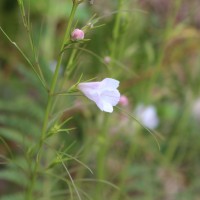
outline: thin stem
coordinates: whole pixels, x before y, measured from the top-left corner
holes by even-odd
[[[70,57],[68,64],[65,71],[63,82],[61,86],[65,85],[64,84],[65,78],[67,78],[68,74],[69,75],[69,77],[72,72],[74,68],[73,67],[73,61],[76,55],[77,51],[76,46],[75,46],[72,51]]]
[[[111,60],[109,66],[110,67],[112,67],[114,63],[113,64],[113,60],[115,60],[116,54],[116,50],[117,50],[116,46],[118,45],[118,41],[120,28],[120,24],[121,14],[120,10],[121,10],[123,4],[123,0],[119,0],[118,12],[117,13],[115,22],[113,30],[113,41],[111,45],[111,52],[110,56]]]
[[[46,87],[46,82],[42,71],[38,61],[38,55],[37,57],[36,52],[33,40],[31,34],[31,30],[30,30],[31,28],[29,16],[29,14],[27,18],[26,19],[26,14],[24,8],[23,1],[20,1],[18,0],[18,2],[20,9],[21,14],[24,26],[28,35],[29,40],[32,52],[33,52],[34,57],[35,61],[35,65],[38,71],[40,77],[45,85]]]
[[[50,113],[53,97],[53,96],[55,89],[57,81],[60,68],[62,60],[63,54],[64,53],[60,53],[59,56],[55,71],[52,82],[50,89],[50,91],[48,97],[48,102],[45,114],[44,121],[43,125],[41,139],[42,137],[41,142],[44,140],[45,136],[46,128],[47,130],[48,118]],[[71,30],[72,23],[75,13],[75,12],[77,8],[77,4],[73,4],[72,10],[69,19],[69,21],[64,38],[61,48],[61,52],[63,51],[65,44],[70,34],[70,30]]]
[[[60,53],[58,59],[55,72],[53,78],[48,95],[48,100],[44,118],[41,135],[39,143],[38,151],[38,155],[34,167],[31,179],[31,181],[29,189],[27,192],[26,200],[31,200],[32,198],[33,188],[35,184],[37,173],[40,161],[41,150],[44,143],[45,138],[48,124],[49,117],[51,110],[52,106],[53,96],[55,90],[59,72],[63,56],[63,53]],[[70,32],[73,20],[78,4],[74,3],[73,5],[69,19],[68,25],[66,30],[63,42],[61,48],[60,52],[63,52],[64,47],[67,40],[70,36]]]
[[[71,69],[71,67],[73,63],[73,61],[76,55],[77,49],[73,49],[70,55],[69,60],[66,66],[66,68],[64,72],[64,76],[61,83],[60,84],[59,88],[60,88],[61,91],[63,88],[63,84],[64,86],[65,81],[67,78],[68,72],[67,74],[67,69]],[[58,101],[58,97],[56,97],[54,102],[52,106],[52,109],[53,111]],[[62,94],[57,93],[57,94],[62,95]]]
[[[45,83],[40,76],[31,62],[21,49],[17,44],[13,41],[12,40],[6,33],[2,28],[0,25],[0,29],[1,31],[4,35],[9,41],[10,43],[16,47],[16,48],[21,54],[27,62],[31,67],[32,69],[35,73],[42,84],[43,87],[47,90],[46,84]]]
[[[125,113],[125,115],[130,117],[134,120],[142,127],[150,134],[151,134],[151,135],[155,141],[158,147],[159,151],[161,150],[160,144],[158,140],[156,135],[157,135],[155,131],[150,129],[144,125],[137,119],[133,116],[133,115],[117,106],[116,107],[120,112],[121,110],[124,115]]]
[[[107,115],[102,117],[104,117],[101,128],[102,127],[103,127],[99,136],[99,149],[97,153],[97,176],[98,180],[104,180],[106,177],[106,168],[105,164],[106,159],[106,155],[108,148],[106,138],[106,134],[108,130],[109,118]],[[102,186],[103,186],[102,184],[98,184],[96,189],[97,199],[97,200],[102,199],[102,196],[99,194],[101,194],[103,189]]]
[[[45,84],[46,86],[46,83],[43,73],[39,64],[38,57],[36,54],[35,45],[34,47],[32,36],[31,38],[30,30],[31,29],[27,28],[27,32],[29,36],[29,39],[32,51],[33,51],[35,62],[35,64],[41,77],[41,78]]]
[[[125,181],[128,175],[128,168],[131,163],[132,159],[133,161],[134,155],[134,154],[137,150],[137,145],[132,143],[132,141],[131,141],[129,149],[127,155],[124,160],[123,166],[124,166],[121,173],[119,175],[119,181],[118,186],[120,189],[121,190],[116,190],[118,191],[114,194],[113,199],[120,199],[121,195],[123,195],[124,191],[124,190],[126,187]]]

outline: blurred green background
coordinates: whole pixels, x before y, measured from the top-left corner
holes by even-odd
[[[96,13],[96,18],[100,17],[96,25],[104,25],[85,34],[90,41],[81,45],[77,52],[74,63],[76,69],[68,79],[64,81],[64,88],[68,88],[77,82],[82,73],[85,81],[94,77],[99,81],[106,77],[112,77],[120,81],[120,92],[128,98],[128,104],[118,106],[143,122],[141,114],[146,107],[150,106],[154,108],[158,122],[153,133],[160,143],[160,151],[153,136],[135,121],[132,117],[117,109],[112,114],[102,113],[93,103],[82,97],[77,96],[59,97],[59,106],[55,107],[58,113],[62,110],[61,121],[73,117],[67,124],[67,128],[76,128],[68,134],[63,131],[53,144],[53,148],[58,149],[65,147],[69,156],[66,164],[83,199],[104,199],[123,200],[127,199],[142,200],[200,200],[200,194],[200,103],[200,25],[199,0],[128,0],[124,1],[112,0],[94,0],[93,6],[87,1],[79,6],[73,26],[80,28],[86,25],[91,17]],[[25,161],[26,150],[37,141],[41,130],[47,98],[47,94],[23,57],[0,31],[0,182],[0,200],[22,199],[21,194],[25,190],[28,178]],[[50,84],[72,4],[70,0],[25,0],[24,4],[31,21],[31,33],[40,65],[48,84]],[[35,60],[16,0],[0,0],[0,25],[10,38],[16,42],[33,64]],[[59,180],[54,180],[52,192],[52,199],[78,199],[72,188]],[[73,50],[69,49],[66,53],[63,64],[63,71]],[[55,171],[70,181],[59,167]],[[86,165],[93,171],[93,175],[81,164],[71,157]],[[143,105],[143,109],[138,112],[138,105]],[[61,82],[64,77],[61,70],[60,75]]]

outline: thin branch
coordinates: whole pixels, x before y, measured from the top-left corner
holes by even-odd
[[[149,132],[153,137],[157,144],[159,150],[159,152],[161,148],[160,147],[159,141],[158,140],[156,136],[155,137],[155,132],[152,130],[151,130],[145,126],[137,119],[133,116],[133,115],[117,106],[116,107],[117,109],[121,111],[122,111],[123,114],[125,114],[133,119],[146,130],[148,131],[146,132]]]
[[[69,177],[74,188],[79,200],[81,200],[81,198],[77,188],[72,177],[65,164],[64,163],[63,161],[62,164],[66,171]]]
[[[9,41],[11,44],[15,46],[15,47],[21,54],[27,62],[31,67],[32,69],[35,73],[45,89],[47,90],[46,84],[45,84],[40,76],[31,62],[25,54],[17,44],[13,41],[12,40],[6,33],[2,28],[0,25],[0,29],[1,31],[4,35]]]

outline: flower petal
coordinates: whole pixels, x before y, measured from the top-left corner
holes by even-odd
[[[111,113],[113,112],[113,107],[110,103],[103,101],[103,111]]]
[[[93,87],[95,88],[98,87],[98,84],[94,85],[87,83],[89,84],[85,83],[82,83],[78,85],[79,88],[84,95],[91,100],[95,102],[99,99],[99,98],[98,90],[96,89],[91,88]]]
[[[113,106],[117,105],[118,101],[119,103],[120,98],[120,94],[118,90],[116,89],[112,90],[105,90],[101,92],[100,96],[103,101],[105,101]]]
[[[90,82],[86,83],[80,83],[78,84],[78,88],[82,91],[86,89],[99,89],[99,88],[101,84],[100,82]]]
[[[113,112],[113,108],[111,104],[107,102],[102,100],[103,99],[99,99],[96,103],[96,104],[101,111],[109,112],[109,113]]]
[[[96,104],[101,111],[104,111],[104,107],[103,100],[102,102],[100,98],[96,101],[95,102]]]
[[[101,88],[105,88],[104,87],[112,89],[116,89],[119,85],[119,81],[116,80],[111,78],[105,78],[105,79],[101,81]]]

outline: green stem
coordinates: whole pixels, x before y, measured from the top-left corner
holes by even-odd
[[[40,143],[44,144],[43,143],[43,141],[45,137],[45,135],[47,128],[48,120],[51,109],[51,107],[53,99],[55,89],[57,81],[60,68],[62,60],[63,54],[63,51],[65,43],[70,36],[70,32],[72,24],[73,19],[78,5],[77,4],[73,4],[73,5],[69,19],[69,21],[64,38],[61,48],[61,51],[62,53],[59,54],[58,62],[57,63],[56,68],[51,85],[50,90],[48,96],[48,101],[45,114],[44,121],[42,129],[42,131]]]
[[[99,139],[99,149],[97,153],[97,176],[98,180],[104,180],[106,177],[105,160],[106,162],[106,153],[108,149],[107,143],[106,140],[106,134],[108,130],[109,119],[107,115],[102,117],[104,117],[101,128],[102,127],[103,127],[100,134]],[[97,183],[96,192],[97,200],[102,199],[102,196],[101,196],[103,188],[102,189],[102,184],[100,181],[98,185]]]
[[[49,93],[48,97],[48,101],[46,110],[44,120],[42,131],[41,139],[40,143],[41,142],[42,144],[45,137],[45,133],[47,129],[48,119],[51,109],[52,102],[56,85],[60,68],[62,60],[63,54],[63,51],[65,43],[66,42],[68,37],[70,37],[70,32],[72,24],[73,19],[75,14],[75,12],[77,8],[77,4],[73,4],[73,5],[69,19],[69,21],[64,38],[61,48],[61,51],[62,53],[60,53],[56,67],[56,69],[53,78]]]
[[[63,42],[61,48],[57,63],[55,72],[53,78],[48,95],[48,100],[44,118],[42,130],[40,139],[39,143],[38,152],[38,156],[35,164],[34,167],[32,175],[31,180],[30,186],[27,192],[26,197],[27,200],[31,200],[32,198],[33,189],[34,187],[37,175],[39,164],[41,152],[40,152],[43,146],[46,134],[48,124],[49,116],[51,111],[53,99],[54,95],[53,96],[56,87],[58,76],[62,60],[63,56],[63,51],[65,44],[67,40],[70,36],[70,33],[73,20],[78,4],[74,3],[73,5],[69,19],[68,25],[66,30]]]
[[[118,199],[122,198],[121,195],[125,194],[125,192],[126,186],[125,181],[128,175],[128,169],[130,166],[131,162],[134,158],[134,155],[137,150],[137,146],[138,145],[134,144],[131,140],[129,150],[126,157],[125,157],[123,165],[125,167],[120,171],[122,171],[119,175],[119,182],[117,186],[121,189],[120,190],[116,190],[118,191],[114,194],[113,199]],[[136,139],[137,138],[133,139],[136,140]]]
[[[46,87],[46,85],[40,76],[35,68],[31,62],[21,49],[17,44],[13,41],[12,40],[6,33],[2,28],[0,25],[0,30],[9,41],[10,43],[11,41],[11,44],[15,46],[15,47],[21,54],[27,62],[31,67],[34,72],[37,76],[40,81],[41,81],[42,85],[44,88],[44,89],[48,89]]]
[[[64,81],[65,81],[66,78],[70,76],[73,71],[74,67],[73,66],[73,61],[75,57],[78,50],[76,47],[75,45],[75,47],[72,51],[70,56],[69,61],[66,68],[64,76]],[[64,83],[64,82],[63,82],[62,87]]]
[[[18,2],[20,9],[21,14],[24,26],[27,32],[31,48],[32,51],[34,56],[36,69],[39,71],[37,72],[39,75],[45,87],[46,89],[47,87],[47,85],[42,71],[38,61],[38,56],[36,55],[36,51],[33,41],[31,34],[31,27],[29,19],[29,15],[26,19],[26,15],[24,7],[23,1],[18,0]]]
[[[64,72],[64,76],[62,80],[62,83],[61,81],[59,88],[61,92],[63,89],[64,84],[68,76],[73,69],[72,67],[73,65],[73,61],[76,55],[77,51],[78,50],[74,48],[71,53],[69,59],[68,63],[67,64]],[[52,106],[52,110],[54,110],[58,101],[58,95],[57,97],[56,95],[55,100]],[[69,73],[68,71],[69,69]]]
[[[120,29],[120,24],[121,14],[120,10],[121,10],[123,4],[123,0],[119,0],[118,11],[118,13],[117,13],[115,22],[113,30],[113,41],[111,45],[111,52],[110,56],[111,60],[109,66],[110,69],[114,64],[114,61],[116,57],[116,50],[119,48],[116,48],[118,44],[118,41]]]

